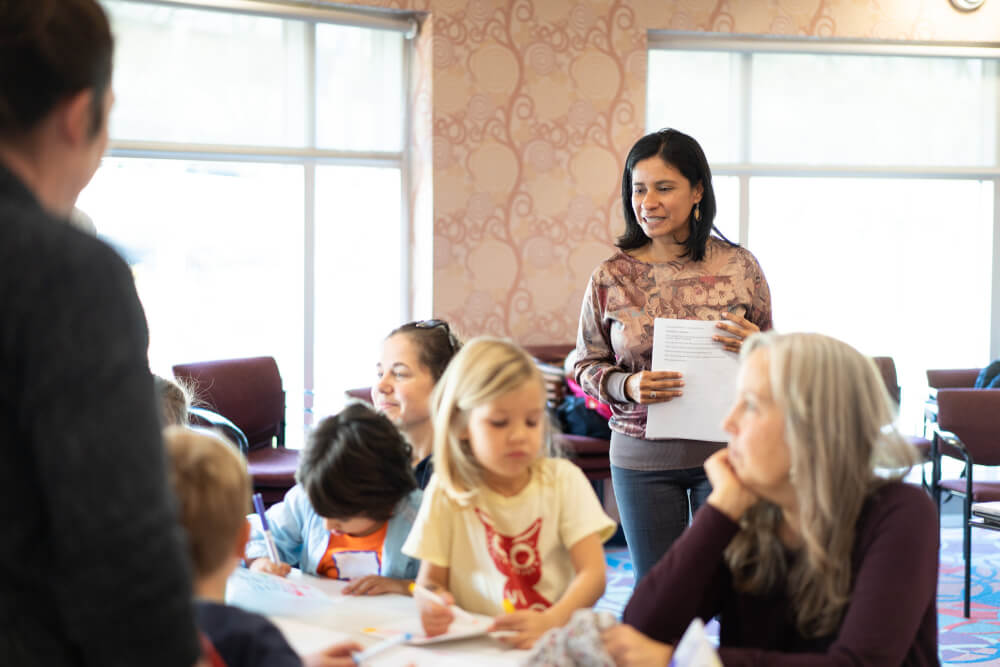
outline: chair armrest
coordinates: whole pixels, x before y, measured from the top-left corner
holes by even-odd
[[[954,433],[935,428],[935,435],[937,439],[938,456],[947,456],[961,461],[967,465],[973,462],[967,449],[962,442]]]
[[[200,422],[210,427],[218,429],[235,444],[244,457],[249,453],[249,445],[248,440],[243,431],[227,418],[220,414],[212,410],[205,408],[192,406],[188,411],[195,422]]]

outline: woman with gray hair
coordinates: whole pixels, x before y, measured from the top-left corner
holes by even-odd
[[[916,459],[915,452],[892,428],[893,407],[874,363],[843,342],[821,335],[764,333],[745,341],[737,402],[723,424],[731,437],[728,447],[711,456],[704,466],[714,489],[688,529],[637,588],[624,613],[624,623],[604,633],[605,646],[619,665],[668,664],[675,644],[693,618],[721,615],[720,656],[724,664],[813,665],[938,665],[936,594],[938,559],[937,523],[932,503],[922,491],[898,479]]]

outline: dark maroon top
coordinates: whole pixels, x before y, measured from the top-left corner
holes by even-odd
[[[852,559],[853,583],[850,601],[840,627],[833,635],[807,640],[798,633],[790,613],[791,601],[783,588],[766,595],[740,593],[734,590],[731,574],[723,559],[723,551],[738,531],[738,525],[711,505],[703,505],[693,522],[645,578],[639,582],[622,620],[656,640],[675,644],[696,614],[704,620],[720,615],[720,655],[725,665],[793,665],[800,667],[819,665],[913,666],[938,665],[936,596],[939,540],[934,506],[923,491],[896,481],[879,488],[862,507]]]

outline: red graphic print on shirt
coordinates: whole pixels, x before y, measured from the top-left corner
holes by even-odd
[[[542,564],[537,546],[538,538],[542,524],[542,518],[538,518],[524,531],[518,535],[511,537],[499,534],[495,529],[489,516],[476,507],[475,511],[486,532],[488,552],[499,572],[508,577],[503,590],[504,598],[511,601],[517,609],[533,609],[541,611],[550,607],[551,603],[534,588],[542,577]]]

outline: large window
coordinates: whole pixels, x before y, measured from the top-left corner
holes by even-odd
[[[407,87],[410,19],[268,3],[156,2],[105,0],[116,37],[114,86],[116,100],[111,119],[111,150],[77,204],[95,220],[99,234],[118,248],[131,264],[150,327],[150,363],[154,371],[169,376],[174,363],[267,354],[276,358],[286,387],[289,443],[301,443],[304,425],[340,407],[344,389],[370,383],[378,343],[386,332],[408,316],[405,187],[405,150],[408,122]]]
[[[998,55],[996,51],[779,40],[745,40],[662,34],[650,39],[648,128],[671,127],[690,133],[703,145],[715,175],[722,231],[740,239],[759,259],[772,290],[775,326],[780,330],[816,330],[844,339],[868,354],[894,357],[902,388],[901,425],[907,432],[920,432],[927,368],[983,367],[991,357],[991,326],[1000,326],[996,303],[998,222]]]

